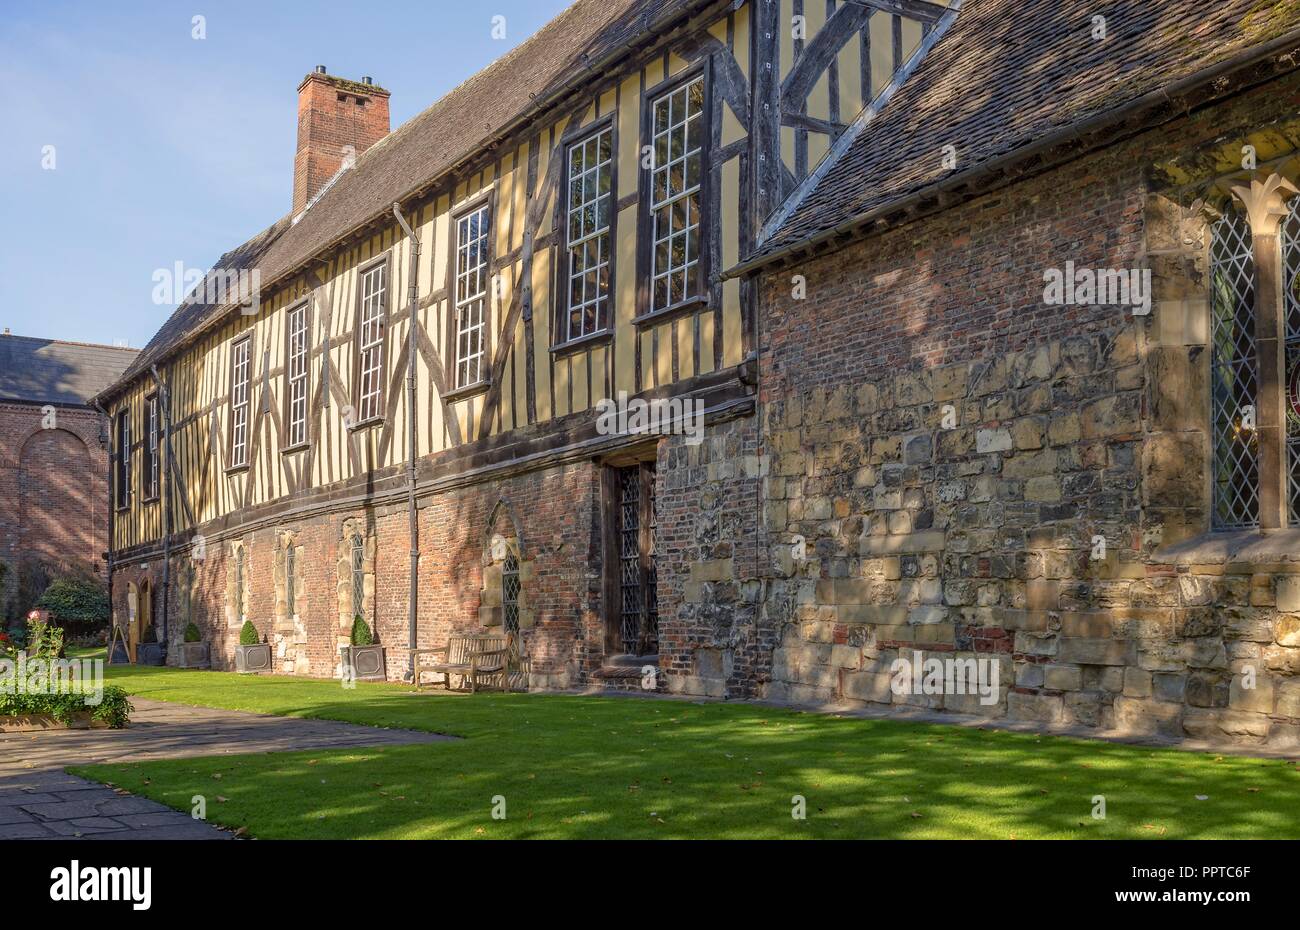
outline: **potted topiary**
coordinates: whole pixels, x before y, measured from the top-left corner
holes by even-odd
[[[149,666],[162,666],[165,662],[165,650],[162,644],[157,641],[154,625],[150,624],[145,630],[140,641],[137,645],[136,656],[137,664]]]
[[[270,645],[261,641],[258,633],[251,621],[245,621],[240,632],[240,642],[236,649],[236,670],[241,673],[257,673],[271,670],[271,652]]]
[[[182,668],[208,668],[210,664],[208,644],[202,640],[201,632],[196,623],[190,622],[184,631],[182,644],[180,645],[178,657],[178,666]]]
[[[354,680],[381,681],[386,679],[385,664],[385,650],[383,646],[375,643],[371,629],[362,615],[358,614],[354,618],[350,636],[350,645],[342,647],[344,669],[351,669],[351,676]]]

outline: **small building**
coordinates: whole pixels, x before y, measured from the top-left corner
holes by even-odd
[[[0,336],[0,618],[7,622],[21,615],[55,572],[67,569],[96,574],[108,583],[104,554],[108,545],[108,479],[107,420],[87,402],[123,374],[138,350],[12,335],[7,329]]]

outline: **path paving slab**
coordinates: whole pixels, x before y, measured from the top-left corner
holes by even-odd
[[[0,839],[133,839],[137,840],[232,839],[232,834],[148,799],[119,794],[106,786],[67,774],[63,769],[72,765],[136,762],[168,758],[404,745],[445,741],[453,738],[419,731],[378,728],[334,721],[300,719],[198,707],[133,698],[132,726],[124,730],[59,730],[0,735]]]

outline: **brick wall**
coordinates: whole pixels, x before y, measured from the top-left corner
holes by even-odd
[[[104,575],[102,556],[107,544],[107,454],[100,442],[100,418],[97,412],[85,409],[44,407],[34,404],[0,402],[0,562],[7,566],[0,587],[0,618],[9,619],[22,608],[15,600],[23,561],[36,561],[53,564],[68,563]]]

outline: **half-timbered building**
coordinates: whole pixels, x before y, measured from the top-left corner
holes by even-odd
[[[523,637],[534,688],[651,686],[678,693],[968,712],[1049,724],[1274,744],[1300,741],[1300,608],[1295,303],[1299,19],[1293,3],[1248,0],[1091,3],[1076,0],[579,0],[533,38],[390,134],[385,90],[318,71],[302,81],[292,212],[220,261],[219,271],[259,273],[257,300],[187,300],[103,401],[114,417],[113,596],[125,618],[141,584],[163,591],[158,624],[172,640],[193,620],[227,665],[241,624],[250,619],[273,647],[280,674],[335,675],[354,614],[374,624],[396,679],[414,647],[440,645],[453,630],[505,628]],[[894,662],[936,656],[992,662],[1001,677],[996,698],[895,688]],[[638,429],[628,409],[672,412],[667,430]],[[165,478],[151,495],[140,482],[157,455]]]
[[[680,672],[694,668],[698,634],[680,607],[708,566],[755,554],[724,551],[692,526],[712,444],[599,428],[600,401],[688,399],[701,405],[709,433],[753,444],[724,424],[755,416],[756,286],[721,274],[753,250],[766,213],[821,158],[843,125],[900,79],[945,10],[938,4],[889,0],[843,4],[790,0],[755,11],[751,2],[580,0],[531,39],[394,132],[388,133],[388,93],[369,80],[343,80],[316,69],[299,87],[299,135],[291,213],[219,261],[209,283],[179,308],[104,401],[111,405],[118,476],[112,546],[116,601],[139,627],[139,591],[147,584],[170,639],[194,620],[210,638],[218,665],[227,660],[243,620],[252,620],[275,647],[277,671],[334,675],[355,612],[374,625],[387,650],[390,677],[402,676],[412,644],[432,645],[455,628],[504,625],[523,632],[537,684],[560,686],[634,673],[657,659]],[[758,449],[750,448],[745,471],[751,497],[760,475]],[[788,103],[786,120],[764,101],[778,92]],[[166,480],[142,482],[161,458]],[[762,651],[750,616],[751,659]]]

